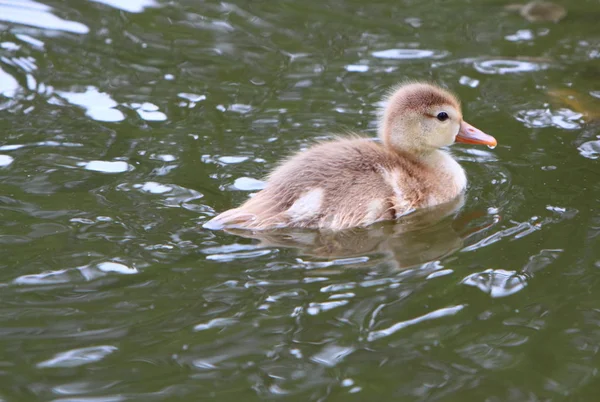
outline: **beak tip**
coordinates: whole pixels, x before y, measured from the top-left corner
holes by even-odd
[[[458,134],[456,138],[456,142],[460,142],[472,144],[477,144],[486,145],[492,149],[497,146],[497,141],[494,137],[487,134],[476,128],[464,121],[462,121],[460,129]]]

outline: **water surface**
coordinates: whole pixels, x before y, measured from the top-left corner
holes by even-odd
[[[600,34],[597,27],[600,4],[591,0],[564,2],[569,15],[558,23],[532,23],[505,11],[500,1],[293,1],[66,1],[0,0],[0,204],[2,220],[0,332],[0,399],[7,401],[248,400],[282,399],[303,401],[426,400],[460,401],[594,400],[598,381],[600,262],[599,165]],[[340,131],[361,131],[374,136],[377,104],[387,87],[406,79],[431,79],[455,91],[461,97],[466,120],[499,139],[496,150],[458,145],[452,148],[471,178],[462,209],[437,223],[407,228],[384,223],[347,239],[304,232],[282,238],[255,239],[202,229],[200,225],[215,214],[240,203],[263,184],[259,181],[280,158]]]

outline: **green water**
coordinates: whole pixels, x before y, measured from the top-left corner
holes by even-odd
[[[570,13],[562,22],[533,24],[503,10],[502,1],[316,1],[42,0],[0,0],[0,245],[0,401],[246,401],[269,400],[310,401],[591,401],[597,399],[600,337],[600,211],[599,125],[549,96],[547,91],[571,89],[593,110],[600,111],[600,4],[594,0],[562,1]],[[326,258],[310,247],[297,248],[201,229],[202,222],[248,198],[277,160],[337,131],[359,130],[374,136],[377,103],[388,86],[406,79],[430,79],[453,89],[462,100],[466,120],[499,139],[497,149],[459,145],[452,148],[469,175],[469,187],[461,213],[431,226],[398,235],[388,224],[362,233],[356,242],[322,237],[320,246],[343,252]]]

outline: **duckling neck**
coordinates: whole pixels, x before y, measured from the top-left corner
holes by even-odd
[[[449,154],[439,149],[435,148],[420,148],[405,147],[401,148],[395,148],[394,151],[398,154],[402,156],[407,157],[430,168],[435,169],[438,164],[444,156],[444,155],[449,156]]]
[[[437,174],[442,178],[446,178],[449,182],[447,184],[453,185],[454,189],[459,193],[465,190],[467,183],[467,178],[464,170],[460,164],[456,161],[448,151],[437,149],[429,155],[428,164],[434,171]]]
[[[431,176],[431,181],[437,182],[442,186],[447,186],[449,190],[453,191],[457,194],[461,192],[466,188],[467,180],[465,172],[461,165],[455,160],[449,152],[444,150],[435,148],[436,149],[423,149],[410,151],[398,152],[401,154],[405,153],[409,154],[425,167]]]

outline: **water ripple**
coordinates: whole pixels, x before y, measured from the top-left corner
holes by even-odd
[[[483,74],[497,74],[501,75],[506,74],[533,72],[543,70],[549,68],[549,64],[520,60],[499,60],[495,59],[493,60],[478,60],[474,62],[473,67],[479,72]]]
[[[374,52],[371,54],[376,58],[398,60],[421,59],[425,58],[432,59],[437,59],[446,57],[449,52],[433,50],[417,49],[388,49]]]
[[[515,400],[564,398],[566,392],[592,400],[600,314],[597,310],[600,217],[592,205],[600,196],[596,170],[598,74],[595,6],[588,2],[590,16],[532,27],[502,14],[501,7],[465,7],[455,0],[440,4],[402,0],[393,4],[349,2],[170,2],[162,0],[29,1],[0,0],[0,105],[3,135],[0,145],[0,209],[2,213],[0,335],[4,343],[2,400],[32,399],[69,401],[186,400],[198,395],[214,399],[282,399],[313,401],[366,399],[373,393],[385,400]],[[448,209],[341,234],[312,231],[241,233],[203,230],[201,224],[210,216],[234,206],[265,185],[260,180],[281,158],[340,132],[354,131],[375,137],[378,101],[388,87],[406,79],[436,81],[460,94],[466,120],[498,137],[500,146],[493,150],[462,145],[451,148],[470,178],[466,196]],[[568,88],[560,98],[548,88]],[[443,25],[459,14],[459,23]],[[441,36],[435,26],[448,28]]]
[[[109,94],[100,91],[96,88],[92,86],[87,86],[84,92],[78,92],[56,91],[57,94],[65,99],[72,104],[85,108],[88,116],[94,120],[106,122],[118,122],[125,119],[125,115],[119,110],[114,108],[119,104],[111,98]]]
[[[515,116],[517,120],[523,122],[528,127],[534,128],[547,127],[555,127],[567,130],[573,130],[581,128],[583,123],[582,119],[583,115],[564,108],[553,111],[546,109],[538,109],[519,111]]]
[[[7,21],[11,23],[33,26],[38,28],[56,30],[80,34],[86,34],[90,31],[87,26],[81,23],[62,19],[52,14],[52,7],[30,0],[3,0],[0,4],[0,21]]]
[[[14,97],[17,92],[21,87],[18,82],[13,76],[9,74],[0,67],[0,95],[5,97],[10,98]]]
[[[118,350],[117,346],[103,345],[101,346],[97,346],[71,350],[57,354],[51,359],[36,364],[38,368],[76,367],[100,361],[102,359]]]
[[[578,150],[583,157],[590,159],[598,159],[600,156],[600,140],[595,140],[591,141],[588,141],[582,144],[578,148]]]
[[[462,283],[471,286],[477,287],[485,293],[487,293],[493,298],[505,297],[513,294],[521,290],[527,286],[527,280],[525,275],[520,275],[513,271],[508,271],[501,269],[488,269],[482,272],[470,274],[462,280]]]
[[[143,12],[146,8],[157,7],[160,5],[154,0],[127,0],[126,2],[119,0],[91,0],[91,1],[104,4],[118,9],[132,13],[139,13]]]
[[[14,158],[8,155],[0,155],[0,167],[5,167],[13,163],[14,159]]]
[[[459,305],[455,306],[443,308],[431,312],[419,317],[405,321],[399,322],[385,329],[375,331],[371,331],[368,335],[368,340],[373,341],[392,335],[398,331],[410,326],[418,324],[425,321],[436,319],[443,317],[455,315],[466,307],[465,305]]]
[[[322,350],[310,357],[311,360],[319,364],[324,365],[328,367],[333,367],[340,362],[346,357],[356,350],[352,347],[347,347],[331,344],[325,346]]]

